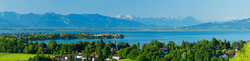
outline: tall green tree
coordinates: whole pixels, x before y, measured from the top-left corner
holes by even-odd
[[[108,57],[111,53],[110,49],[106,46],[108,45],[105,45],[104,49],[102,49],[103,55],[104,58],[108,58]]]
[[[98,56],[97,61],[104,61],[103,53],[104,52],[100,51],[98,52]],[[97,50],[102,50],[100,46],[96,48],[99,49]]]
[[[137,49],[140,49],[140,44],[141,43],[137,42]]]

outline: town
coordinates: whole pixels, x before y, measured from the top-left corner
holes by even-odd
[[[91,34],[88,32],[72,33],[63,32],[61,33],[43,33],[39,32],[41,33],[1,33],[1,36],[15,36],[19,38],[21,38],[25,40],[44,40],[59,39],[102,39],[100,38],[104,39],[119,38],[124,38],[125,35],[121,34],[117,34],[113,33],[113,34],[108,33],[104,34]]]

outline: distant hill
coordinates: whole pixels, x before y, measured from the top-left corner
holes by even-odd
[[[0,18],[0,27],[22,27],[22,25],[20,25],[14,24],[6,20]]]
[[[152,24],[162,27],[175,27],[190,26],[200,24],[202,23],[198,20],[197,20],[193,17],[180,18],[178,17],[142,17],[130,15],[124,15],[126,16],[120,15],[116,16],[112,16],[116,18],[124,19],[132,21],[136,21],[146,24],[150,25],[148,24]]]
[[[136,21],[130,21],[123,19],[119,19],[112,17],[105,16],[98,14],[73,14],[65,15],[57,14],[53,12],[49,12],[44,14],[36,14],[32,13],[26,14],[20,14],[13,12],[0,12],[0,20],[4,23],[1,23],[5,26],[0,26],[1,27],[64,27],[87,28],[140,28],[153,27],[157,27],[156,25],[146,24],[141,23]]]
[[[190,26],[182,27],[183,29],[187,28],[185,29],[239,29],[246,28],[250,28],[250,17],[249,19],[237,20],[225,22],[215,22],[203,23],[198,25]]]

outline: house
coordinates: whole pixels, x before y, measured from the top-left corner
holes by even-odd
[[[81,60],[87,59],[87,55],[83,54],[71,54],[75,60],[78,60],[83,59]],[[66,61],[70,59],[69,56],[69,54],[64,54],[64,57],[61,58],[64,58],[60,60],[66,60]],[[88,59],[91,59],[92,58],[89,54],[88,57]],[[94,59],[91,60],[94,61],[95,57]],[[56,57],[55,56],[55,58],[56,58]]]
[[[82,60],[87,59],[87,55],[83,54],[72,54],[73,57],[78,60],[82,59],[84,59]],[[88,56],[88,59],[91,59],[91,56]]]
[[[70,58],[69,59],[69,54],[64,54],[63,60],[64,59],[65,60],[69,60]]]
[[[241,51],[236,51],[235,54],[239,53]]]
[[[49,58],[53,61],[55,61],[55,58]]]
[[[83,61],[85,59],[87,59],[87,55],[83,55],[82,57]],[[91,59],[91,56],[88,55],[88,59]]]
[[[113,37],[116,37],[116,34],[112,34]]]
[[[94,34],[94,36],[102,36],[102,34]]]
[[[113,47],[112,49],[111,47],[111,52],[115,51],[117,50]]]
[[[238,48],[238,46],[235,50],[235,52],[240,51]]]
[[[108,33],[103,35],[108,36],[111,34]]]
[[[95,51],[92,55],[91,53],[90,55],[92,59],[92,61],[96,61],[94,60],[98,58],[98,53],[97,55]]]
[[[47,48],[43,48],[43,52],[46,52],[47,50]]]
[[[105,61],[111,61],[111,59],[110,58],[106,58]]]
[[[82,58],[84,54],[72,54],[72,56],[76,59],[81,59]]]
[[[169,52],[167,48],[160,48],[160,49],[163,53],[164,54],[168,54],[168,52]]]
[[[229,50],[225,53],[228,54],[231,52],[233,53],[233,50]]]
[[[225,58],[229,55],[226,54],[221,55],[222,58]]]
[[[114,54],[112,57],[113,60],[117,60],[121,59],[121,56],[117,54]]]
[[[61,56],[56,56],[53,58],[51,58],[52,61],[56,60],[59,59],[57,60],[62,60],[63,57]]]

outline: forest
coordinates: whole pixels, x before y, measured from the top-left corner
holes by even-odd
[[[76,43],[57,43],[56,41],[52,40],[48,43],[47,44],[42,42],[42,43],[27,41],[26,40],[21,38],[17,38],[16,36],[0,36],[0,52],[5,53],[17,53],[34,54],[38,54],[34,57],[30,57],[29,61],[50,61],[52,57],[46,56],[43,55],[46,54],[51,54],[55,55],[62,56],[66,54],[70,54],[70,61],[72,61],[77,60],[73,58],[71,54],[76,54],[81,53],[87,55],[87,56],[91,54],[98,54],[97,61],[103,61],[107,58],[111,58],[113,54],[120,55],[122,59],[129,59],[137,61],[229,61],[229,59],[233,58],[236,53],[237,55],[237,53],[236,49],[240,51],[243,47],[246,42],[241,40],[238,41],[240,42],[232,42],[232,43],[226,40],[223,41],[219,39],[214,38],[210,41],[203,39],[204,40],[199,40],[196,42],[188,42],[183,40],[181,45],[178,45],[173,42],[175,41],[170,41],[166,44],[162,42],[156,41],[158,40],[153,40],[149,43],[143,44],[141,46],[140,42],[137,42],[137,44],[130,44],[126,42],[119,42],[117,43],[109,41],[110,42],[106,43],[101,39],[98,41],[79,41]],[[163,54],[163,53],[160,49],[162,48],[167,48],[169,52],[167,53],[169,54]],[[112,47],[116,49],[116,51],[111,51]],[[58,59],[57,59],[54,61],[62,61]],[[226,57],[222,57],[225,53]],[[84,59],[88,61],[92,59]]]

